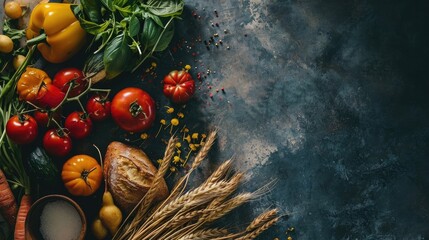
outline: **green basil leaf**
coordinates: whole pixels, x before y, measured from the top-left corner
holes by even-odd
[[[165,30],[160,37],[160,38],[157,45],[156,46],[154,51],[162,51],[166,49],[170,43],[174,35],[174,21],[172,21],[167,25]]]
[[[120,11],[120,12],[123,17],[127,17],[133,14],[133,6],[130,5],[122,7],[115,5],[114,4],[114,8]]]
[[[100,0],[100,1],[108,10],[113,11],[114,9],[113,4],[113,0]]]
[[[97,41],[101,39],[102,43],[101,45],[106,44],[106,42],[108,38],[111,31],[111,29],[108,30],[103,32],[98,33],[95,38],[96,42]]]
[[[117,76],[124,71],[128,70],[130,67],[130,59],[132,59],[133,55],[132,51],[129,47],[128,39],[126,34],[122,33],[123,34],[118,35],[109,42],[105,49],[103,59],[104,64],[106,71],[106,78],[111,79]]]
[[[182,0],[148,0],[144,2],[143,3],[143,4],[147,9],[151,13],[161,17],[166,17],[177,16],[181,15],[182,12],[184,7],[184,1]]]
[[[107,21],[101,24],[98,24],[91,21],[88,21],[84,19],[80,18],[79,21],[82,28],[89,33],[93,35],[96,35],[102,32],[103,32],[109,27],[110,21]]]
[[[113,0],[113,5],[115,5],[121,7],[127,6],[134,5],[136,1],[134,0]]]
[[[143,30],[140,37],[141,39],[142,45],[147,49],[152,50],[152,49],[155,45],[163,29],[158,25],[150,18],[147,18],[144,23]]]
[[[136,37],[140,30],[140,23],[138,18],[134,15],[130,18],[128,30],[130,37]]]
[[[164,28],[164,24],[162,22],[161,18],[158,16],[151,14],[148,16],[153,20],[160,26],[163,28]]]
[[[174,23],[172,19],[168,23],[165,30],[157,24],[150,18],[146,19],[144,24],[143,29],[141,36],[142,45],[147,49],[151,51],[162,51],[166,49],[171,41],[174,35]]]
[[[80,0],[80,3],[85,14],[88,18],[89,20],[93,22],[97,22],[97,23],[101,21],[101,11],[100,13],[101,6],[99,1],[97,0]]]

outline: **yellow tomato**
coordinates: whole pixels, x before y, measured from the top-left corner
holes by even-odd
[[[88,196],[92,194],[97,191],[101,184],[102,180],[102,171],[101,167],[95,159],[90,156],[86,155],[76,155],[71,158],[64,163],[61,176],[62,176],[62,180],[66,188],[72,195],[79,196]]]
[[[12,52],[14,46],[13,42],[11,38],[5,35],[0,35],[0,52],[4,53],[8,53]]]
[[[22,64],[26,58],[25,56],[21,55],[16,55],[13,60],[13,66],[16,71]]]
[[[21,7],[19,3],[15,1],[10,1],[5,4],[5,13],[9,18],[13,19],[17,19],[21,17],[23,12]]]

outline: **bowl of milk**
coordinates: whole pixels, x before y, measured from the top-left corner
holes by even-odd
[[[39,240],[82,240],[85,238],[86,228],[86,220],[85,215],[79,205],[71,199],[63,195],[47,195],[34,202],[29,211],[26,220],[26,239]]]

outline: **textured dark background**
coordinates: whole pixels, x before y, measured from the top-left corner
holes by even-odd
[[[214,88],[198,92],[198,113],[203,123],[220,129],[217,159],[222,160],[234,155],[236,168],[248,171],[250,190],[275,178],[279,182],[268,195],[250,204],[233,219],[242,220],[244,216],[257,214],[270,207],[277,207],[287,216],[259,239],[287,238],[286,229],[292,226],[297,230],[290,235],[295,239],[427,239],[429,235],[429,165],[428,161],[429,143],[429,2],[421,0],[403,1],[394,0],[368,1],[337,0],[289,1],[284,0],[200,1],[186,1],[187,11],[179,28],[183,30],[184,39],[190,41],[200,35],[204,41],[218,31],[224,44],[218,48],[210,44],[210,52],[203,44],[192,46],[188,53],[197,52],[197,56],[187,58],[185,54],[178,59],[191,62],[201,71],[208,67],[213,73],[205,79]],[[216,93],[215,89],[225,87],[225,94]]]
[[[159,109],[157,121],[165,115],[163,106],[169,104],[160,92],[160,81],[171,69],[190,64],[192,76],[201,75],[196,96],[185,110],[189,128],[204,131],[211,128],[219,128],[219,139],[210,159],[197,174],[197,179],[206,176],[223,160],[233,157],[236,169],[247,172],[247,180],[242,190],[254,190],[273,180],[278,182],[270,192],[241,208],[226,220],[239,227],[267,208],[277,207],[284,216],[277,225],[266,232],[258,239],[286,239],[288,235],[296,239],[429,239],[429,158],[429,2],[424,0],[323,0],[233,0],[209,1],[187,0],[183,20],[176,23],[177,34],[169,51],[158,56],[157,77],[148,77],[143,74],[125,75],[115,83],[116,89],[132,85],[140,86],[151,93],[157,101]],[[111,121],[96,126],[94,135],[88,142],[96,142],[103,152],[110,141],[129,139]],[[94,203],[99,203],[101,193],[90,198],[76,199],[86,210],[91,220]],[[142,145],[152,159],[157,159],[164,150],[148,143]],[[97,154],[90,144],[77,143],[75,152]],[[295,232],[286,233],[288,227],[295,227]],[[209,42],[211,36],[214,40],[207,47],[204,41]]]

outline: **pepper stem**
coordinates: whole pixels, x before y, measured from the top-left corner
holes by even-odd
[[[42,42],[45,42],[47,37],[48,36],[44,33],[40,34],[40,35],[33,38],[27,41],[27,46],[30,46],[38,44]]]

